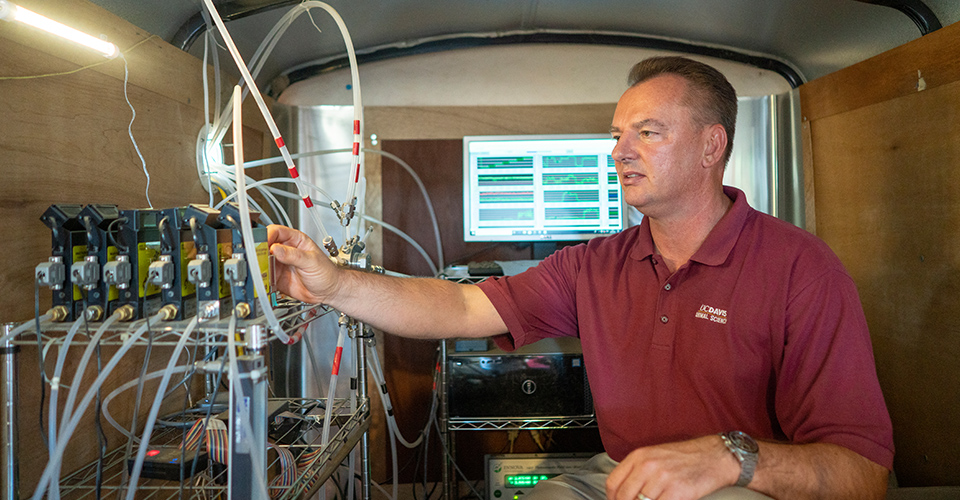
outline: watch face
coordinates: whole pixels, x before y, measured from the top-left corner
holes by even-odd
[[[727,435],[733,445],[748,453],[758,453],[759,447],[755,440],[748,435],[740,431],[733,431]]]

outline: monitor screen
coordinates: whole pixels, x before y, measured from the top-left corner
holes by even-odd
[[[502,136],[464,136],[464,241],[560,241],[583,240],[619,232],[624,226],[621,190],[611,152],[616,142],[608,135],[580,135]]]

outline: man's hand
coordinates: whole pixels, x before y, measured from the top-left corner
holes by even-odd
[[[631,453],[610,473],[606,482],[606,493],[608,500],[637,500],[640,494],[652,500],[696,500],[721,488],[735,484],[740,474],[740,464],[716,434],[686,441],[639,448]]]
[[[270,249],[276,260],[275,271],[277,275],[277,287],[284,293],[304,302],[311,303],[327,303],[336,294],[339,284],[339,270],[322,249],[318,245],[302,232],[281,225],[269,225],[268,230],[268,242]]]

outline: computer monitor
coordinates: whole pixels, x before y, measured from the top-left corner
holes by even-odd
[[[570,135],[468,136],[463,138],[464,206],[464,241],[576,241],[616,233],[624,228],[624,214],[621,191],[611,153],[615,142],[609,135]]]

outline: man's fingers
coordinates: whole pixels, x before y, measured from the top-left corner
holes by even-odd
[[[268,244],[280,243],[289,247],[298,248],[304,250],[310,250],[319,249],[315,242],[299,230],[280,225],[270,225],[267,227],[268,233]]]
[[[630,466],[629,457],[616,466],[609,474],[605,484],[607,500],[617,500],[622,497],[625,482],[630,476],[632,467]]]
[[[311,260],[311,255],[298,248],[279,243],[275,243],[270,248],[271,252],[280,263],[299,269],[308,269],[314,267],[315,263]]]

